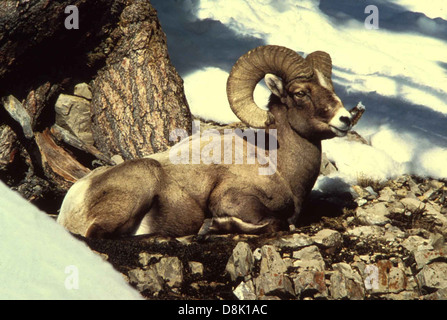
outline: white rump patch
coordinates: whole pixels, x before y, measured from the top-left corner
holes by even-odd
[[[87,228],[90,224],[87,220],[85,206],[85,201],[90,184],[90,179],[84,178],[77,181],[69,190],[64,199],[61,207],[60,212],[57,218],[57,222],[72,232],[78,234],[85,235]]]

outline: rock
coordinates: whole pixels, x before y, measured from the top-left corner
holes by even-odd
[[[424,296],[424,300],[447,300],[447,288],[441,288],[435,292]]]
[[[435,189],[442,189],[445,185],[445,183],[437,180],[430,180],[429,183],[430,186]]]
[[[124,160],[121,155],[115,154],[117,155],[113,155],[111,158],[111,159],[116,165],[121,163],[125,161]]]
[[[56,124],[65,129],[70,131],[80,140],[87,145],[93,145],[94,141],[91,126],[90,102],[83,98],[64,94],[60,94],[55,104],[56,118]]]
[[[256,294],[258,298],[265,296],[272,296],[285,297],[289,298],[294,296],[294,292],[291,280],[284,274],[287,270],[287,266],[274,246],[270,245],[265,245],[261,247],[261,259],[259,276],[255,280]]]
[[[337,231],[329,229],[323,229],[313,236],[312,238],[314,242],[321,245],[326,248],[334,247],[338,247],[343,244],[343,239],[341,234]]]
[[[0,171],[7,170],[8,165],[14,162],[14,160],[16,157],[18,149],[17,146],[17,136],[13,130],[9,126],[1,124],[0,127]]]
[[[400,202],[394,201],[395,202],[388,203],[388,209],[390,213],[397,214],[405,214],[406,210],[404,205]]]
[[[322,256],[317,246],[314,245],[309,247],[304,248],[298,251],[293,251],[293,258],[296,259],[293,263],[293,267],[300,268],[298,269],[302,270],[325,271],[325,264]]]
[[[406,290],[407,282],[407,278],[404,271],[400,268],[396,267],[391,267],[388,274],[388,292],[393,293],[398,293],[403,291]]]
[[[283,273],[287,271],[287,267],[285,263],[282,259],[280,255],[277,251],[275,247],[271,245],[264,245],[261,249],[261,255],[262,255],[260,267],[260,274],[266,273],[268,272],[274,274],[278,274]]]
[[[330,294],[333,299],[346,299],[359,300],[364,298],[364,290],[362,285],[356,282],[351,279],[347,279],[345,275],[343,275],[340,271],[336,271],[331,274],[330,279]]]
[[[423,194],[419,188],[418,184],[410,177],[408,181],[408,185],[410,189],[411,193],[412,193],[416,196],[419,196]]]
[[[306,271],[308,270],[300,272],[296,277],[293,278],[293,282],[295,290],[295,294],[301,299],[305,296],[313,296],[314,298],[318,298],[327,297],[328,293],[327,287],[325,283],[325,275],[323,271]]]
[[[183,282],[183,266],[180,260],[176,257],[164,257],[150,269],[155,268],[157,275],[163,279],[170,287],[180,287]]]
[[[435,194],[435,190],[431,188],[430,189],[423,193],[422,196],[419,196],[418,199],[422,201],[425,201],[429,199]]]
[[[390,293],[382,296],[388,300],[406,300],[404,301],[411,300],[419,300],[419,294],[416,292],[418,291],[401,291],[403,292],[395,293]]]
[[[361,223],[368,225],[377,225],[381,226],[386,224],[390,222],[390,220],[387,216],[389,212],[385,204],[380,202],[372,205],[373,206],[367,207],[357,208],[356,214]]]
[[[276,240],[273,243],[276,247],[281,248],[285,248],[298,249],[307,246],[311,245],[314,243],[313,239],[309,236],[305,234],[299,233],[292,233],[294,234],[287,235]]]
[[[378,195],[371,186],[369,186],[365,188],[365,192],[366,190],[369,194],[370,197],[371,195],[371,199],[375,199],[379,196]]]
[[[139,268],[130,270],[128,273],[129,281],[132,284],[136,284],[137,289],[141,292],[147,290],[153,294],[158,294],[163,288],[163,282],[160,278],[155,270],[151,268],[146,270]]]
[[[256,294],[258,298],[262,298],[264,296],[276,296],[287,299],[294,297],[295,294],[291,280],[285,274],[281,273],[280,274],[276,273],[267,272],[259,275],[255,280]]]
[[[248,244],[244,242],[239,242],[233,250],[232,254],[229,259],[226,266],[226,270],[230,276],[233,282],[240,277],[244,277],[251,273],[254,263],[254,259],[253,254]]]
[[[417,250],[413,251],[414,258],[416,262],[416,265],[418,269],[419,270],[429,263],[436,261],[447,261],[447,247],[443,247],[443,248],[437,250],[421,249],[418,248]]]
[[[13,119],[19,123],[22,128],[24,134],[26,138],[30,139],[34,137],[32,125],[32,120],[30,115],[23,106],[21,102],[11,95],[2,98],[2,102],[5,109]]]
[[[348,263],[340,262],[341,263],[336,263],[332,265],[333,270],[339,271],[342,274],[348,279],[351,279],[357,282],[362,283],[362,279],[360,275],[352,269],[352,268]]]
[[[346,299],[359,300],[365,298],[365,291],[363,282],[361,276],[357,272],[353,270],[349,264],[345,263],[337,263],[332,266],[334,271],[331,275],[330,279],[331,285],[330,284],[331,297],[334,299]]]
[[[90,100],[92,99],[92,95],[91,90],[88,84],[84,83],[80,83],[74,86],[74,95],[85,98],[85,99]]]
[[[446,229],[447,226],[447,217],[443,214],[441,212],[442,208],[438,206],[430,203],[426,203],[425,206],[425,215],[431,219],[433,220],[433,224],[435,224],[441,226]]]
[[[411,252],[417,250],[429,250],[433,249],[433,246],[431,245],[429,240],[422,237],[415,235],[411,235],[400,244],[406,249]]]
[[[394,226],[390,224],[386,224],[385,227],[385,234],[381,237],[378,239],[382,239],[390,243],[394,243],[400,239],[404,239],[407,235],[406,233],[399,228]]]
[[[191,262],[188,262],[189,267],[193,276],[203,276],[203,274],[204,268],[202,263],[194,261],[189,261]]]
[[[421,288],[428,290],[439,289],[443,289],[447,288],[447,263],[443,262],[434,262],[424,266],[420,272],[416,276],[416,277]]]
[[[438,250],[445,246],[445,239],[443,235],[438,233],[434,234],[431,234],[430,237],[430,241],[434,249]]]
[[[249,281],[240,283],[233,292],[234,295],[240,300],[255,300],[256,298],[255,288],[254,287],[253,282],[254,281],[250,280]]]
[[[145,252],[141,252],[139,255],[139,263],[144,267],[148,266],[148,265],[151,261],[153,262],[157,262],[164,256],[161,254],[153,254]]]
[[[417,211],[418,210],[423,210],[426,206],[423,202],[415,198],[411,198],[407,197],[400,200],[400,202],[404,205],[407,210],[412,212],[413,213]]]
[[[355,201],[359,207],[360,207],[368,203],[368,200],[362,198],[359,198],[355,199]]]
[[[395,199],[395,192],[389,187],[384,187],[379,193],[380,196],[379,196],[378,200],[384,202],[393,202]]]
[[[357,198],[366,198],[369,194],[369,192],[365,190],[360,186],[356,185],[355,185],[351,187],[354,192],[354,197]]]
[[[409,196],[409,194],[408,190],[404,188],[400,188],[400,189],[395,190],[395,194],[397,198],[404,198]]]
[[[361,226],[355,227],[347,231],[347,234],[350,235],[357,237],[366,238],[378,238],[382,235],[383,235],[385,231],[383,227],[373,225],[371,226]]]

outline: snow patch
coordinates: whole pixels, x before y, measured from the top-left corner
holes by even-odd
[[[9,189],[4,183],[0,182],[1,205],[0,210],[0,299],[59,299],[142,299],[141,295],[126,282],[121,274],[99,256],[91,251],[84,243],[75,238],[45,213],[39,210],[25,200],[17,193]]]
[[[184,78],[185,86],[185,92],[189,105],[191,113],[205,120],[212,120],[224,124],[240,121],[232,111],[227,100],[226,89],[226,85],[229,73],[219,68],[213,67],[207,67],[189,74]],[[254,94],[254,99],[260,108],[265,108],[270,92],[262,81],[256,87]]]

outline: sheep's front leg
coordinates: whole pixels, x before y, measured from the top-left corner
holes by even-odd
[[[207,219],[205,219],[198,233],[199,236],[202,236],[213,233],[212,230],[213,219],[211,218]]]
[[[266,221],[261,224],[254,224],[246,222],[239,218],[226,216],[227,217],[221,217],[205,219],[198,233],[199,236],[202,236],[210,234],[240,233],[249,234],[256,234],[268,231],[267,229],[271,226],[272,222],[270,221]]]
[[[221,189],[212,196],[210,200],[210,210],[214,216],[210,219],[206,219],[201,228],[200,234],[219,233],[235,233],[258,234],[265,232],[275,232],[284,229],[285,221],[275,218],[274,213],[261,201],[261,197],[257,194],[247,193],[235,188],[230,188],[226,190]]]

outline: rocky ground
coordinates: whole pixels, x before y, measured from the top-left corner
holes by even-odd
[[[359,179],[359,185],[353,186],[349,193],[329,194],[314,193],[304,214],[304,218],[295,231],[257,236],[241,235],[228,235],[199,237],[195,236],[181,238],[141,237],[117,240],[102,240],[84,239],[90,247],[110,262],[148,299],[388,299],[396,300],[431,299],[447,299],[447,246],[445,242],[447,235],[447,182],[408,176],[403,176],[382,184],[366,179]]]

